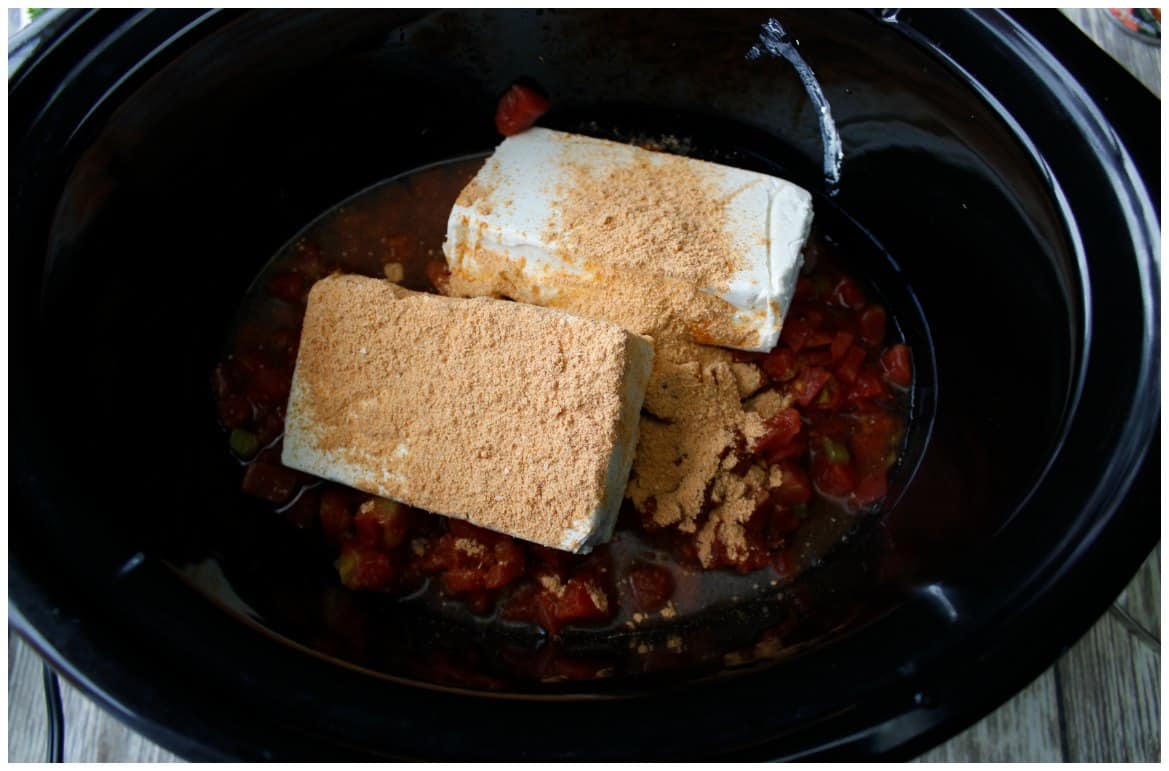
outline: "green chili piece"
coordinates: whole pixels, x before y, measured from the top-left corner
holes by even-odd
[[[229,445],[232,451],[238,456],[245,459],[253,457],[259,449],[259,441],[255,434],[242,429],[236,428],[231,431],[229,439]]]
[[[823,446],[823,450],[829,462],[833,464],[844,464],[849,462],[850,458],[849,452],[845,446],[826,437],[822,441]]]

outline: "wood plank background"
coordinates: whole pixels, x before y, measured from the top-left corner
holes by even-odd
[[[1093,761],[1160,761],[1160,545],[1107,614],[1063,658],[1002,707],[954,739],[921,756],[921,761]],[[119,723],[70,686],[62,682],[65,723],[65,759],[69,761],[118,761],[163,762],[181,760]],[[46,751],[46,716],[41,684],[41,665],[33,651],[9,631],[8,761],[42,761]],[[1160,97],[1160,49],[1131,38],[1097,9],[1063,11]]]

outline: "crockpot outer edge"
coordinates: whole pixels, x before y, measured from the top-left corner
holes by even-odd
[[[25,634],[36,634],[33,643],[70,677],[128,722],[173,749],[192,757],[271,757],[264,744],[280,756],[299,757],[335,754],[338,748],[325,745],[306,733],[291,742],[277,720],[254,719],[258,741],[229,742],[214,719],[176,703],[167,704],[167,657],[159,651],[141,650],[136,664],[153,669],[156,677],[145,690],[141,689],[142,669],[115,659],[127,650],[112,624],[84,624],[87,615],[103,608],[62,602],[70,587],[52,586],[52,580],[16,553],[10,564],[16,610],[11,619]],[[1011,640],[1024,639],[1020,633],[1004,634],[996,655],[1005,661],[1004,677],[975,698],[955,684],[953,700],[946,702],[944,686],[916,706],[904,699],[919,694],[906,677],[904,692],[868,715],[839,715],[826,727],[820,743],[799,742],[808,750],[831,754],[905,754],[954,731],[972,721],[1046,666],[1058,651],[1086,629],[1091,620],[1082,610],[1073,624],[1061,610],[1074,584],[1083,605],[1102,609],[1127,579],[1115,566],[1126,561],[1136,567],[1133,546],[1151,546],[1157,535],[1139,527],[1141,510],[1150,503],[1150,484],[1156,498],[1156,450],[1147,456],[1144,469],[1125,504],[1098,534],[1099,548],[1081,556],[1082,561],[1059,577],[1063,584],[1035,602],[1028,630],[1045,628],[1035,620],[1049,616],[1059,635],[1049,635],[1024,655],[1009,655]],[[782,751],[784,736],[771,742],[738,747],[738,754],[755,757]],[[928,730],[896,728],[907,717],[917,717],[934,726]],[[489,754],[504,757],[517,748],[481,747]],[[150,565],[127,576],[133,581],[153,574]],[[123,677],[139,681],[138,692],[127,694]],[[636,742],[613,748],[614,753],[638,751]],[[69,665],[68,661],[85,661],[86,673]],[[1095,575],[1113,575],[1108,583],[1095,580]],[[233,709],[223,705],[220,720]],[[151,715],[140,714],[145,708],[155,712]],[[151,590],[166,592],[160,584]]]

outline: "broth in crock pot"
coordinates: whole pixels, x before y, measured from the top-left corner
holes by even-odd
[[[718,548],[700,562],[696,534],[656,525],[652,516],[625,501],[613,540],[584,555],[561,552],[373,496],[284,467],[280,461],[281,434],[307,292],[315,281],[335,271],[385,277],[413,290],[443,292],[447,274],[441,248],[453,200],[483,164],[480,157],[432,165],[382,183],[345,202],[315,222],[264,268],[241,305],[237,323],[212,380],[226,450],[239,460],[241,490],[271,507],[270,527],[298,530],[323,544],[322,558],[336,565],[336,582],[350,591],[381,596],[385,602],[423,604],[442,615],[557,635],[572,628],[610,629],[668,625],[787,583],[820,561],[882,503],[903,442],[912,374],[908,348],[892,336],[893,326],[829,235],[816,225],[805,249],[806,263],[778,345],[768,354],[735,352],[735,359],[761,371],[760,391],[785,395],[786,406],[768,418],[768,430],[752,453],[783,473],[783,481],[747,522],[747,548],[734,553]],[[703,518],[715,504],[708,499]]]

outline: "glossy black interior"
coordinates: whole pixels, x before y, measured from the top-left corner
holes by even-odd
[[[766,622],[794,612],[807,620],[805,640],[768,665],[724,675],[718,656],[672,665],[657,679],[513,688],[529,698],[496,700],[377,677],[313,655],[220,608],[171,570],[246,543],[235,485],[218,442],[207,379],[240,298],[261,264],[313,217],[367,185],[428,162],[488,150],[497,140],[490,118],[497,94],[518,76],[533,77],[554,96],[545,126],[606,132],[673,128],[731,163],[781,172],[812,190],[821,190],[819,131],[797,78],[785,61],[746,58],[767,13],[473,11],[428,14],[291,12],[101,15],[79,19],[70,34],[95,57],[77,70],[50,56],[9,86],[21,159],[9,177],[20,222],[12,241],[13,478],[10,577],[22,622],[65,669],[169,744],[193,755],[265,757],[308,753],[470,757],[784,755],[840,750],[877,754],[918,746],[993,707],[1082,630],[1153,545],[1155,475],[1138,476],[1158,418],[1157,171],[1150,164],[1149,136],[1127,115],[1104,115],[1017,22],[999,14],[784,12],[781,17],[826,90],[846,148],[840,194],[819,204],[838,211],[873,262],[859,267],[884,295],[919,360],[915,426],[892,510],[784,599],[765,598],[681,632],[715,646],[749,645]],[[496,643],[378,608],[387,629],[403,624],[403,657],[438,640],[461,650]],[[627,642],[587,639],[588,655],[617,655]],[[1055,635],[1025,655],[1018,641],[1036,626]],[[1048,18],[1026,22],[1078,51]],[[67,634],[44,619],[45,614],[79,619]],[[410,674],[389,655],[378,667],[392,675]],[[612,742],[570,728],[589,720]]]

